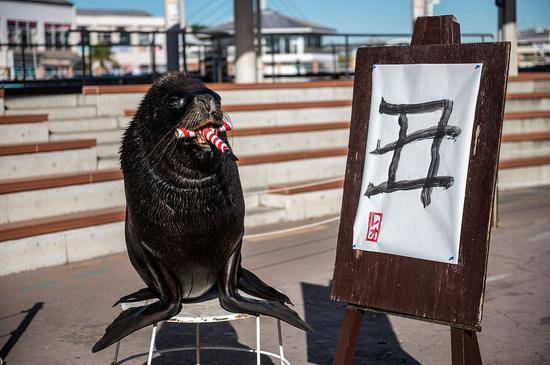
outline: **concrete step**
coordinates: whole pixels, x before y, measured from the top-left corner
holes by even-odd
[[[48,114],[23,114],[25,115],[9,116],[0,116],[0,144],[8,144],[32,142],[43,142],[48,141],[48,126],[47,122],[48,118]]]
[[[353,91],[353,85],[352,81],[343,81],[337,82],[330,81],[326,82],[315,82],[308,87],[289,87],[287,83],[271,84],[267,84],[266,88],[256,89],[230,89],[224,90],[219,87],[214,90],[220,94],[224,105],[232,105],[249,103],[251,101],[258,103],[279,103],[301,101],[344,100],[351,100]],[[332,85],[329,87],[324,87],[319,85]],[[302,83],[289,83],[299,85]]]
[[[0,181],[0,224],[39,218],[43,218],[51,216],[119,206],[125,203],[124,189],[120,170],[111,170],[107,171],[95,171],[82,173],[41,176],[40,179],[32,178],[8,180]]]
[[[505,109],[506,113],[514,112],[535,111],[550,110],[550,92],[538,92],[534,93],[523,93],[507,94],[506,98]]]
[[[65,133],[72,133],[107,130],[116,130],[118,127],[118,117],[90,117],[92,118],[78,119],[52,120],[48,123],[49,129],[52,134]]]
[[[284,208],[269,207],[261,206],[257,206],[255,207],[247,207],[246,211],[245,220],[245,228],[249,228],[272,224],[279,223],[285,221],[287,213]]]
[[[79,106],[78,100],[80,96],[77,94],[69,94],[61,95],[44,95],[22,96],[10,96],[5,98],[5,106],[10,110],[14,110],[19,109],[28,111],[32,109],[49,108],[67,108]]]
[[[307,181],[297,182],[290,184],[272,185],[268,188],[274,192],[260,195],[260,206],[276,207],[286,209],[286,214],[285,221],[294,221],[320,217],[340,213],[343,190],[343,180],[342,176],[327,180]]]
[[[18,272],[79,261],[123,251],[126,249],[124,235],[124,207],[118,207],[85,212],[68,214],[51,217],[4,224],[0,224],[0,276]]]
[[[506,113],[504,117],[503,134],[529,133],[550,131],[550,110],[543,110],[541,111],[518,112],[512,113]]]
[[[255,128],[236,130],[230,139],[233,148],[238,155],[251,155],[257,153],[286,152],[305,150],[312,150],[319,149],[321,146],[326,148],[347,147],[349,136],[349,122],[336,122],[334,123],[328,123],[305,125],[282,126]]]
[[[48,114],[50,120],[71,120],[96,117],[97,114],[95,106],[80,106],[62,107],[61,106],[57,107],[29,108],[17,109],[7,109],[5,112],[6,115],[16,115],[27,114],[31,112],[34,114]]]
[[[546,72],[544,73],[522,73],[517,76],[513,77],[509,77],[508,84],[508,93],[517,93],[540,92],[550,92],[550,73]]]
[[[61,133],[57,132],[50,135],[50,140],[55,141],[72,140],[77,139],[92,138],[96,140],[98,144],[120,144],[122,136],[124,131],[120,129],[106,129],[102,130],[91,130],[83,132],[67,132]]]
[[[500,158],[503,159],[529,157],[542,156],[550,154],[550,130],[543,132],[536,132],[517,134],[511,134],[503,135],[500,153]]]
[[[91,170],[96,169],[97,163],[97,157],[95,147],[95,140],[85,139],[87,140],[73,140],[58,142],[48,142],[21,144],[5,145],[0,146],[0,180],[11,179],[26,177]]]
[[[499,165],[498,182],[498,188],[502,190],[544,185],[550,184],[550,154],[546,154],[548,155],[532,157],[501,160]]]

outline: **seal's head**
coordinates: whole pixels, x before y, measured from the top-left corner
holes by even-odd
[[[166,164],[177,165],[205,172],[214,168],[222,158],[222,154],[198,133],[196,138],[184,139],[175,139],[175,129],[184,128],[192,131],[210,127],[215,128],[223,126],[224,115],[221,108],[221,99],[219,95],[210,89],[201,81],[185,74],[180,72],[170,72],[156,80],[142,100],[126,134],[124,141],[139,138],[140,149],[145,153],[143,157],[145,163],[149,165]],[[125,143],[123,141],[121,159],[125,158]],[[226,133],[220,133],[219,137],[227,143]]]

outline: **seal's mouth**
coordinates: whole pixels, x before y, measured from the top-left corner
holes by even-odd
[[[235,161],[239,160],[233,153],[229,146],[217,135],[220,133],[224,133],[232,130],[232,125],[230,121],[223,121],[219,123],[208,121],[201,124],[194,129],[182,128],[177,128],[175,137],[178,139],[183,139],[188,143],[193,143],[205,149],[209,148],[214,151],[216,149],[220,151],[225,156]]]

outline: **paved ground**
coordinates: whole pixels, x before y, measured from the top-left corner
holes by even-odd
[[[10,365],[33,365],[108,364],[113,353],[112,348],[93,355],[89,350],[119,310],[109,306],[118,297],[140,287],[141,283],[123,254],[76,264],[34,271],[0,278],[0,353]],[[550,187],[545,187],[501,195],[501,227],[493,231],[482,331],[479,336],[482,355],[486,364],[550,364]],[[334,259],[337,224],[329,224],[296,234],[246,241],[244,251],[244,265],[266,280],[289,294],[298,310],[317,331],[309,335],[284,325],[285,352],[294,364],[330,364],[344,307],[328,299]],[[363,326],[355,364],[450,364],[450,334],[447,327],[379,314],[369,314]],[[254,342],[254,323],[251,319],[229,324],[205,325],[201,337],[205,344],[242,345],[252,346]],[[166,324],[159,330],[157,348],[162,349],[177,345],[192,345],[194,340],[193,326]],[[147,350],[151,329],[144,329],[124,340],[121,349],[122,358]],[[231,364],[254,363],[250,354],[211,352],[203,354],[203,364]],[[192,364],[193,353],[179,353],[155,358],[154,365]],[[262,323],[263,347],[276,350],[275,322],[267,317]],[[126,364],[143,364],[145,359],[130,359]],[[273,363],[267,357],[262,364]]]

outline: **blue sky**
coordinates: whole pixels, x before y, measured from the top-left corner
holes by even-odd
[[[410,0],[268,0],[268,7],[291,16],[302,18],[329,26],[341,32],[370,33],[407,33],[411,31],[411,9]],[[434,12],[436,15],[453,14],[458,18],[463,33],[482,32],[495,33],[497,25],[497,10],[494,0],[440,0],[440,4],[435,6]],[[233,9],[233,0],[187,0],[188,13],[190,23],[198,22],[209,25],[216,24],[231,17]],[[517,0],[518,25],[520,29],[538,26],[550,27],[550,0]],[[146,10],[156,15],[163,15],[163,0],[72,0],[78,8],[115,8],[138,9]]]

